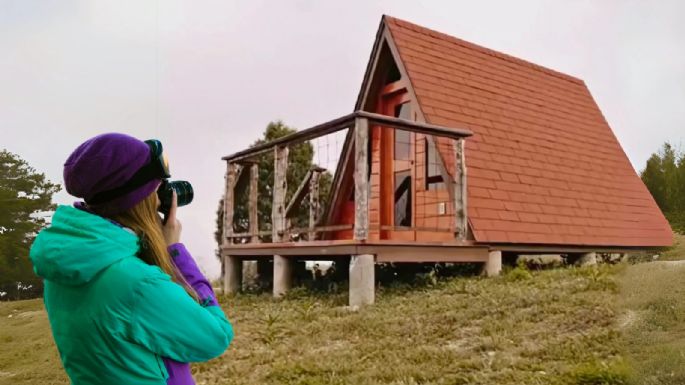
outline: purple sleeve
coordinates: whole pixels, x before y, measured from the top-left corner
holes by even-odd
[[[200,270],[193,258],[182,243],[176,243],[169,246],[168,250],[176,266],[185,279],[198,295],[203,306],[218,306],[212,286]]]
[[[168,374],[167,385],[196,385],[192,375],[189,363],[184,363],[178,362],[164,356],[163,360]]]

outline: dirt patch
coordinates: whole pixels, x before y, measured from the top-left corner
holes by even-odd
[[[640,317],[636,311],[632,310],[628,310],[619,317],[617,321],[619,328],[624,329],[629,328],[636,324]]]
[[[19,318],[25,319],[26,318],[32,318],[37,316],[41,316],[45,315],[45,312],[43,311],[29,311],[20,313],[14,315],[14,317]]]

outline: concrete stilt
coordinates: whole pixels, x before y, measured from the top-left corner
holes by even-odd
[[[280,255],[274,255],[273,272],[273,297],[280,297],[286,293],[292,286],[292,261]]]
[[[375,300],[375,259],[374,255],[364,254],[366,255],[352,255],[349,266],[349,303],[350,307],[359,307],[364,305],[373,304]]]
[[[242,262],[240,258],[235,256],[225,255],[224,258],[224,265],[225,269],[224,273],[223,292],[225,294],[234,294],[239,292],[241,288],[242,284]]]
[[[591,252],[589,253],[585,253],[580,255],[579,259],[577,260],[576,264],[580,266],[589,266],[596,265],[597,263],[597,257],[595,252]]]
[[[502,269],[502,252],[497,250],[489,251],[488,261],[484,264],[483,271],[484,274],[489,277],[498,276]]]
[[[258,276],[257,261],[251,260],[249,261],[243,261],[243,269],[242,282],[244,288],[254,288],[258,286]]]

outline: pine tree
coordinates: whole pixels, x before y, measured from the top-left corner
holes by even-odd
[[[654,153],[648,160],[644,169],[641,173],[641,178],[644,183],[654,198],[656,202],[675,230],[680,231],[685,231],[685,153],[679,152],[669,143],[664,143],[661,149],[658,153]]]
[[[34,275],[28,255],[31,242],[37,233],[46,223],[46,216],[40,214],[53,210],[55,206],[51,203],[52,195],[60,190],[60,186],[52,183],[46,179],[45,175],[37,172],[18,156],[3,149],[0,153],[0,292],[7,293],[6,297],[18,299],[22,292],[16,288],[20,285],[25,286],[32,285],[36,288],[40,286],[40,279]],[[33,290],[39,295],[39,290]]]
[[[657,204],[662,209],[660,210],[665,211],[668,204],[667,199],[665,179],[662,166],[662,160],[659,154],[655,153],[648,159],[645,169],[641,173],[641,179],[652,195]]]

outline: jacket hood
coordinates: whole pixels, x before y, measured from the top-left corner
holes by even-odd
[[[136,255],[139,249],[138,237],[130,230],[121,227],[97,215],[73,207],[61,205],[57,209],[52,219],[52,224],[38,234],[30,250],[30,258],[33,264],[35,273],[46,280],[66,285],[76,286],[88,283],[100,272],[112,264],[124,258]]]

